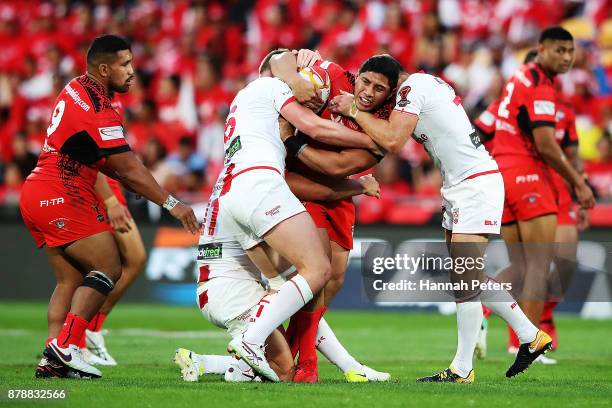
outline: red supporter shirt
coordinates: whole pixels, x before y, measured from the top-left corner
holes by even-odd
[[[68,195],[77,198],[82,196],[81,190],[93,191],[99,168],[103,165],[109,155],[125,152],[131,150],[125,139],[120,113],[112,107],[112,101],[102,85],[85,74],[70,81],[57,97],[44,146],[36,167],[27,179],[28,182],[38,181],[62,184]]]
[[[556,94],[552,80],[548,77],[537,63],[533,62],[524,65],[508,80],[501,98],[497,112],[497,124],[495,134],[495,140],[492,153],[501,170],[528,164],[542,165],[544,164],[534,144],[532,130],[538,127],[546,126],[555,127],[557,106],[556,101]]]

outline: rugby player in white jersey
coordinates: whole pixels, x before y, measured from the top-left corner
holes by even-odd
[[[217,228],[214,236],[202,235],[198,250],[198,263],[200,270],[198,281],[198,305],[206,319],[217,326],[226,329],[231,337],[239,337],[246,328],[251,318],[256,316],[269,293],[279,288],[285,281],[277,272],[281,265],[265,244],[259,245],[247,254],[236,240],[221,228]],[[180,348],[176,351],[174,361],[181,369],[182,376],[185,381],[198,381],[199,377],[206,374],[225,374],[225,379],[232,382],[255,381],[259,378],[245,362],[229,356],[198,354],[190,350]],[[379,185],[371,175],[363,176],[356,180],[345,179],[324,184],[294,173],[289,173],[287,177],[308,189],[308,198],[324,201],[338,200],[361,194],[379,197]],[[274,371],[282,381],[292,381],[294,372],[293,358],[284,335],[279,329],[275,329],[266,341],[265,355]],[[341,344],[327,323],[322,318],[317,332],[318,350],[340,369],[347,361],[356,361]],[[386,373],[381,373],[361,364],[353,364],[359,368],[352,375],[362,381],[385,381],[390,376]]]
[[[376,144],[367,135],[349,129],[340,124],[320,118],[312,111],[298,103],[287,84],[276,78],[272,78],[269,64],[271,57],[287,50],[275,50],[265,57],[259,69],[260,77],[250,83],[236,95],[231,105],[224,136],[225,163],[209,201],[202,233],[214,238],[217,228],[234,237],[242,249],[250,251],[264,241],[297,269],[298,274],[282,285],[277,292],[260,302],[260,308],[242,336],[232,339],[227,351],[241,358],[262,376],[272,381],[279,381],[279,377],[269,365],[264,354],[264,344],[269,335],[285,320],[311,300],[314,293],[320,291],[330,278],[330,264],[313,222],[300,201],[293,195],[284,179],[286,149],[280,137],[278,120],[281,115],[296,128],[314,138],[330,144],[369,148],[375,148]]]
[[[416,73],[409,76],[399,87],[396,99],[396,105],[388,120],[378,119],[368,113],[359,110],[352,94],[345,94],[335,97],[330,103],[330,110],[353,118],[375,142],[387,151],[398,153],[411,135],[415,140],[423,145],[441,172],[444,180],[441,192],[443,200],[443,227],[446,233],[445,237],[452,257],[481,257],[484,253],[489,234],[499,234],[504,200],[503,180],[496,163],[482,145],[452,87],[439,78],[425,73]],[[532,362],[551,347],[551,338],[532,324],[508,292],[495,292],[475,290],[456,292],[458,336],[458,345],[455,357],[448,368],[434,375],[417,379],[424,382],[452,382],[471,383],[475,380],[472,362],[474,350],[482,318],[482,303],[506,320],[514,329],[523,343],[513,364],[506,373],[507,378],[526,370]],[[471,277],[485,281],[481,270],[473,269],[464,274],[451,273],[451,282],[469,281]]]

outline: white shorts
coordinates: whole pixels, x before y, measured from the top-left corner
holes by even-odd
[[[291,191],[282,176],[274,170],[258,169],[246,172],[233,179],[230,190],[219,198],[218,228],[221,236],[232,236],[239,242],[243,249],[250,249],[262,241],[265,234],[274,227],[283,221],[299,213],[306,211],[304,206]]]
[[[221,328],[225,328],[232,338],[240,335],[246,330],[252,313],[256,313],[256,309],[259,302],[267,293],[262,284],[256,281],[247,279],[238,279],[223,277],[218,277],[199,284],[197,290],[198,298],[201,299],[201,293],[206,292],[207,302],[203,305],[199,305],[205,318],[213,324]]]
[[[473,234],[499,234],[504,205],[504,185],[501,173],[497,172],[466,179],[453,186],[441,189],[443,200],[442,210],[443,214],[442,227],[454,233]]]

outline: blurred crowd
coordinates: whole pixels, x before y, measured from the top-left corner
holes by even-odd
[[[61,0],[47,2],[4,0],[0,8],[0,204],[17,204],[20,186],[34,166],[44,140],[54,99],[68,80],[84,73],[86,48],[94,37],[105,32],[124,35],[131,40],[138,80],[128,94],[118,96],[115,104],[123,110],[129,142],[164,188],[190,201],[205,201],[222,163],[224,123],[228,107],[236,92],[255,76],[260,59],[274,47],[318,49],[325,59],[332,60],[355,72],[363,60],[377,53],[391,53],[410,72],[421,70],[442,76],[454,86],[470,116],[474,117],[500,94],[504,80],[518,68],[524,54],[535,45],[541,28],[560,23],[575,35],[577,47],[575,67],[561,79],[563,91],[573,102],[576,112],[581,155],[600,200],[612,199],[612,160],[610,136],[612,129],[612,0],[353,0],[251,0],[197,1],[143,0],[125,1],[97,0],[88,2]],[[383,201],[362,200],[362,222],[384,222],[388,207],[402,201],[438,197],[441,178],[420,145],[410,142],[399,156],[386,158],[375,171],[383,187]]]

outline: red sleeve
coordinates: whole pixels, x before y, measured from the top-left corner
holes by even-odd
[[[573,144],[573,143],[577,144],[578,142],[578,137],[576,128],[575,117],[575,113],[573,109],[569,107],[568,106],[567,113],[568,117],[567,118],[567,120],[568,142]]]
[[[556,104],[556,97],[554,89],[552,86],[543,85],[533,88],[525,88],[524,100],[530,122],[531,129],[543,126],[555,127],[556,120],[555,119],[557,107]]]
[[[352,93],[354,85],[354,76],[350,72],[346,71],[338,64],[328,61],[322,61],[318,65],[327,72],[330,80],[330,99],[341,94],[340,90]]]

